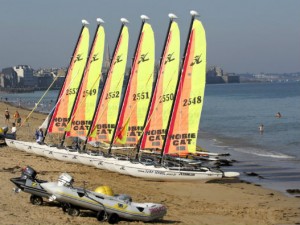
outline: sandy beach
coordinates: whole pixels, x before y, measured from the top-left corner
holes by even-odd
[[[300,224],[300,198],[296,196],[290,197],[279,192],[262,188],[262,187],[236,179],[225,179],[206,182],[155,182],[118,174],[83,165],[68,163],[30,154],[1,145],[0,150],[1,177],[0,184],[0,212],[1,224],[29,224],[33,225],[42,224],[99,224],[92,212],[82,210],[82,215],[78,217],[72,217],[63,212],[55,203],[46,203],[42,206],[34,206],[29,201],[30,194],[22,192],[16,195],[12,190],[13,186],[9,179],[20,175],[20,169],[28,164],[37,171],[40,179],[51,181],[56,181],[61,172],[67,172],[75,178],[75,186],[83,186],[83,181],[87,182],[86,187],[91,190],[101,185],[108,185],[117,193],[125,193],[131,195],[134,201],[141,202],[153,202],[165,204],[169,211],[162,221],[155,222],[154,224]],[[33,113],[28,122],[22,127],[17,128],[17,139],[33,141],[34,131],[45,119],[45,114]],[[1,114],[0,116],[1,126],[5,126],[4,112],[7,107],[11,115],[11,122],[13,122],[13,114],[17,108],[22,118],[26,117],[30,111],[11,106],[1,102],[0,107]],[[142,222],[136,222],[120,221],[119,224],[142,224]]]

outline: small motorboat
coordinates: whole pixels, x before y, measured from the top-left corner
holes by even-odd
[[[43,198],[48,198],[52,194],[50,194],[43,188],[41,186],[42,183],[47,183],[47,181],[43,180],[37,179],[37,173],[32,167],[28,166],[26,166],[26,167],[22,169],[20,177],[12,178],[9,180],[14,183],[17,187],[13,189],[15,193],[18,193],[22,191],[31,194],[30,198],[30,202],[35,205],[42,205],[43,203]]]
[[[64,173],[59,176],[58,182],[50,182],[41,184],[43,188],[52,194],[49,198],[50,202],[56,200],[65,204],[65,208],[68,204],[68,214],[74,216],[78,216],[81,209],[88,209],[97,212],[97,219],[102,222],[106,220],[111,224],[117,223],[120,219],[145,221],[146,222],[161,219],[166,215],[167,211],[166,207],[162,204],[150,203],[141,203],[133,202],[131,196],[124,194],[115,195],[110,187],[106,186],[99,186],[93,191],[89,191],[84,188],[72,187],[73,179],[68,173]]]

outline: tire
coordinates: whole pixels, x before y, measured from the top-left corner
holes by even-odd
[[[34,195],[31,195],[30,200],[30,202],[34,205],[38,205],[39,206],[43,204],[43,200],[42,197]]]
[[[68,214],[71,216],[76,217],[74,216],[79,216],[80,214],[80,210],[79,209],[70,207],[68,210]]]
[[[67,203],[62,203],[61,205],[63,212],[68,212],[68,211],[70,207],[71,206]]]
[[[102,210],[98,212],[96,217],[98,221],[100,221],[101,222],[106,220],[107,218],[107,216],[104,210]]]
[[[108,223],[111,224],[115,224],[119,222],[119,216],[117,214],[113,213],[114,214],[110,214],[108,217]]]

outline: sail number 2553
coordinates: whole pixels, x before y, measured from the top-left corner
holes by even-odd
[[[186,99],[183,99],[183,106],[188,106],[194,104],[200,104],[202,101],[202,97],[200,96],[195,97]]]

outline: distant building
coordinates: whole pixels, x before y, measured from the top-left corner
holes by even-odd
[[[11,88],[18,87],[18,79],[16,71],[11,67],[10,68],[6,68],[2,69],[2,73],[0,75],[0,87],[3,88]]]
[[[35,88],[37,85],[37,81],[35,77],[33,75],[33,71],[34,71],[30,66],[26,65],[17,65],[19,66],[10,67],[2,69],[2,74],[0,78],[0,86],[3,88]]]
[[[14,70],[17,74],[18,82],[18,86],[21,87],[29,87],[34,88],[32,87],[37,87],[37,81],[33,75],[34,70],[29,66],[27,65],[18,65],[13,67]]]
[[[239,76],[234,74],[235,73],[224,74],[223,70],[220,67],[214,66],[210,67],[209,67],[206,74],[206,83],[209,84],[214,84],[231,83],[240,83]]]

